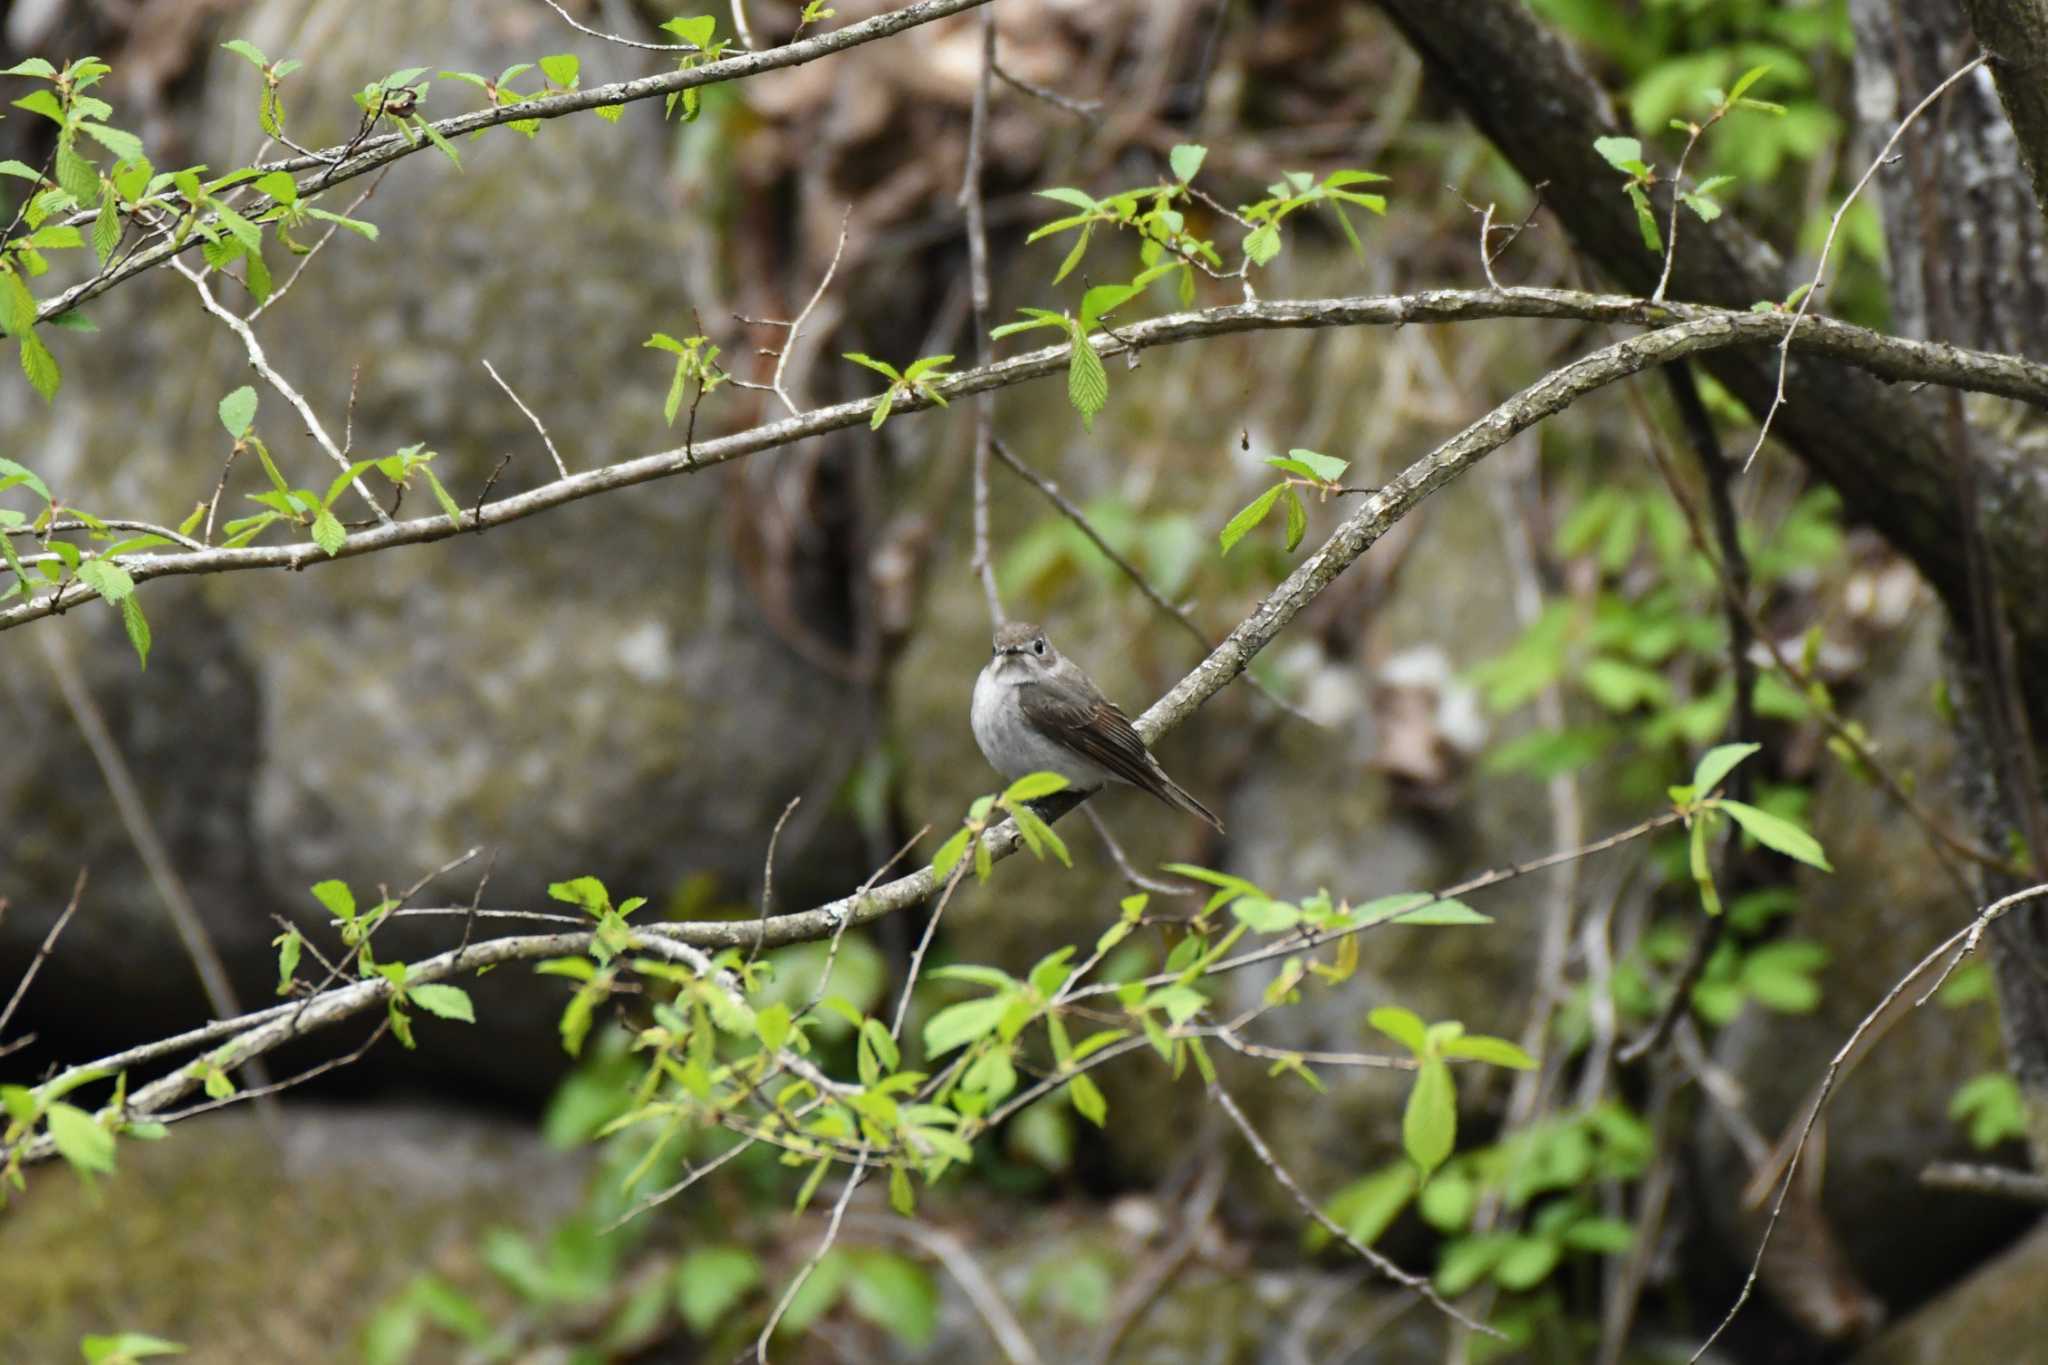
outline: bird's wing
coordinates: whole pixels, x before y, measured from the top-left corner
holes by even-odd
[[[1158,782],[1157,771],[1143,741],[1124,713],[1114,704],[1098,694],[1082,699],[1033,682],[1017,687],[1017,702],[1025,719],[1039,731],[1118,778],[1142,789],[1153,789]]]

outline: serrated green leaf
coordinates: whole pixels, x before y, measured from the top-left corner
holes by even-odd
[[[21,352],[20,359],[24,373],[37,393],[47,401],[51,400],[61,383],[61,371],[53,355],[35,331],[27,330],[19,334]]]
[[[1207,147],[1197,144],[1180,144],[1172,148],[1169,154],[1169,164],[1175,178],[1182,183],[1190,181],[1199,173],[1207,153]]]
[[[317,514],[311,529],[311,538],[330,558],[336,555],[345,542],[347,533],[341,523],[328,508],[322,507]]]
[[[1082,417],[1085,429],[1092,431],[1092,421],[1106,404],[1108,393],[1106,370],[1100,357],[1083,336],[1076,335],[1073,340],[1069,369],[1069,396],[1073,406]]]
[[[1281,247],[1280,235],[1277,222],[1268,221],[1255,229],[1245,237],[1243,246],[1247,257],[1253,264],[1264,267],[1279,254]]]

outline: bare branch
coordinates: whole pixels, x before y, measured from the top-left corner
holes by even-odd
[[[1651,305],[1634,298],[1516,287],[1500,291],[1429,291],[1412,295],[1256,302],[1155,318],[1124,328],[1119,338],[1091,337],[1089,343],[1104,355],[1241,332],[1273,329],[1450,322],[1502,317],[1565,318],[1659,328],[1560,370],[1526,392],[1571,395],[1529,418],[1538,421],[1594,386],[1653,365],[1730,346],[1780,344],[1783,321],[1769,315],[1682,304]],[[570,502],[648,481],[688,473],[868,421],[878,399],[869,398],[825,407],[696,445],[649,454],[561,479],[490,505],[457,527],[441,515],[353,533],[332,558],[313,543],[220,550],[199,554],[124,556],[120,560],[133,579],[266,568],[295,570],[516,521]],[[1925,381],[2010,397],[2048,408],[2048,366],[2010,356],[1890,337],[1835,320],[1815,317],[1799,330],[1796,349],[1829,356],[1888,379]],[[1070,348],[1064,343],[952,375],[934,386],[949,400],[1065,372]],[[0,613],[0,631],[62,611],[93,594],[84,584],[70,583]],[[898,414],[936,406],[930,398],[914,392],[895,401]],[[1586,365],[1596,363],[1606,377],[1586,386]],[[1498,411],[1521,410],[1518,398]],[[1365,511],[1387,506],[1368,498]]]

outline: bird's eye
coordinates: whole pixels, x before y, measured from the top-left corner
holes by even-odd
[[[1044,655],[1046,651],[1045,641],[1041,638],[1033,641],[1033,649],[1034,653],[1040,656]]]

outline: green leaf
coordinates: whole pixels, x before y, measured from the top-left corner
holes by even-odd
[[[662,24],[661,29],[673,35],[681,42],[701,49],[709,45],[716,27],[716,17],[709,15],[674,18]]]
[[[1513,1238],[1494,1266],[1494,1279],[1504,1288],[1514,1292],[1524,1292],[1534,1288],[1554,1270],[1561,1255],[1561,1246],[1549,1238],[1525,1235]]]
[[[750,1252],[738,1247],[708,1247],[694,1250],[685,1255],[675,1273],[677,1310],[692,1333],[702,1338],[763,1279],[759,1262]]]
[[[1068,375],[1070,401],[1082,418],[1086,430],[1092,431],[1093,420],[1106,404],[1108,393],[1106,370],[1099,355],[1083,336],[1076,334],[1073,339]]]
[[[1690,872],[1700,893],[1703,910],[1710,916],[1719,916],[1722,912],[1722,905],[1714,880],[1707,842],[1710,832],[1718,823],[1710,814],[1704,813],[1693,819],[1688,842],[1688,860]]]
[[[1099,1128],[1105,1126],[1107,1105],[1106,1100],[1099,1088],[1087,1074],[1076,1073],[1066,1087],[1066,1092],[1077,1113]]]
[[[220,421],[230,436],[239,440],[247,434],[251,427],[258,408],[258,397],[253,387],[245,385],[233,391],[221,400],[218,407]]]
[[[46,59],[39,57],[29,57],[12,66],[0,71],[0,76],[18,76],[48,80],[53,79],[59,74],[57,68]]]
[[[143,141],[133,133],[97,122],[83,121],[76,125],[79,130],[108,150],[120,161],[130,161],[144,156]]]
[[[1460,926],[1492,924],[1492,918],[1454,899],[1435,900],[1416,909],[1392,916],[1390,922],[1410,926]]]
[[[934,876],[941,881],[945,881],[968,848],[969,841],[973,836],[973,830],[963,827],[945,841],[934,855],[933,864]]]
[[[125,630],[138,657],[140,667],[145,669],[152,641],[151,632],[138,598],[130,596],[121,600],[119,604]]]
[[[0,492],[10,486],[19,485],[28,487],[47,504],[52,500],[47,486],[39,476],[25,466],[4,457],[0,457]]]
[[[1727,813],[1749,834],[1768,848],[1823,871],[1833,871],[1818,840],[1790,820],[1738,801],[1723,799],[1717,802],[1717,808]]]
[[[1474,1060],[1519,1070],[1533,1070],[1536,1063],[1520,1046],[1506,1040],[1482,1035],[1462,1035],[1443,1044],[1440,1050],[1443,1056]]]
[[[118,246],[124,226],[117,210],[117,192],[113,183],[109,182],[103,190],[93,227],[93,246],[96,259],[103,269]]]
[[[326,507],[322,507],[317,514],[311,529],[311,535],[314,542],[331,557],[335,556],[346,540],[346,531],[338,519]]]
[[[473,1003],[465,990],[452,985],[430,983],[408,987],[407,994],[411,1001],[425,1011],[438,1017],[471,1023],[475,1022]]]
[[[1635,211],[1640,235],[1646,249],[1654,254],[1662,253],[1662,241],[1656,218],[1645,191],[1639,185],[1629,184],[1625,191]]]
[[[1426,1052],[1426,1028],[1421,1019],[1412,1011],[1400,1006],[1380,1006],[1369,1012],[1367,1021],[1372,1027],[1405,1046],[1419,1058]]]
[[[352,920],[356,914],[356,902],[350,889],[346,883],[337,879],[326,879],[310,888],[312,895],[336,918],[343,921]]]
[[[1277,222],[1267,221],[1246,236],[1243,246],[1248,259],[1254,264],[1263,267],[1279,254],[1281,247],[1280,236]]]
[[[431,493],[454,528],[460,531],[462,523],[462,512],[430,467],[422,464],[416,467],[426,479]]]
[[[956,1048],[984,1037],[994,1031],[1009,1005],[1009,997],[1000,994],[975,1000],[956,1003],[937,1012],[925,1023],[923,1040],[927,1058],[936,1058]]]
[[[1642,159],[1642,145],[1636,138],[1611,136],[1595,139],[1594,150],[1614,168],[1633,175],[1640,175],[1648,169]]]
[[[1729,743],[1712,748],[1699,759],[1693,775],[1692,787],[1695,797],[1708,796],[1735,767],[1762,748],[1758,743]]]
[[[1272,486],[1232,517],[1219,534],[1222,553],[1227,553],[1265,518],[1287,485],[1281,482]]]
[[[1402,1128],[1404,1149],[1419,1168],[1425,1180],[1450,1156],[1455,1144],[1457,1112],[1453,1082],[1449,1068],[1442,1060],[1426,1057],[1421,1063],[1404,1111]]]
[[[311,217],[332,223],[339,227],[355,233],[371,241],[378,240],[379,230],[374,223],[355,219],[331,212],[314,205],[307,205],[304,211]]]
[[[110,1173],[114,1168],[115,1139],[84,1110],[63,1101],[50,1104],[46,1117],[49,1135],[61,1156],[75,1168],[83,1172]]]
[[[1770,64],[1766,63],[1752,67],[1741,75],[1728,92],[1725,103],[1732,104],[1741,99],[1746,92],[1771,70]]]
[[[1050,771],[1028,773],[1007,786],[999,799],[1006,806],[1040,799],[1065,789],[1070,785],[1067,779]]]
[[[1288,903],[1259,897],[1245,896],[1233,902],[1231,908],[1233,915],[1256,933],[1280,933],[1294,928],[1300,923],[1302,916],[1300,908]]]
[[[25,375],[38,394],[47,401],[52,399],[61,382],[61,371],[53,355],[35,331],[23,331],[19,336],[22,367]]]
[[[111,603],[117,603],[131,595],[135,586],[131,577],[115,563],[102,558],[93,558],[80,563],[77,576],[103,598]]]
[[[1174,146],[1169,153],[1169,164],[1175,178],[1182,183],[1190,182],[1199,172],[1206,157],[1207,147],[1197,144],[1182,144]]]
[[[1012,809],[1012,815],[1035,856],[1043,857],[1040,846],[1047,847],[1066,866],[1073,867],[1071,856],[1063,841],[1042,818],[1027,805],[1020,803]]]
[[[39,113],[61,125],[65,122],[62,107],[54,95],[48,90],[37,90],[14,101],[14,106],[29,112]]]
[[[1287,520],[1285,548],[1290,554],[1298,547],[1306,532],[1308,523],[1306,509],[1296,487],[1292,483],[1285,485],[1286,509]]]
[[[539,68],[550,83],[564,89],[573,88],[578,81],[580,70],[580,60],[574,53],[563,53],[541,57],[538,61]]]
[[[1286,457],[1268,457],[1267,463],[1287,468],[1290,462],[1299,468],[1291,470],[1328,483],[1334,483],[1340,480],[1349,467],[1348,461],[1303,448],[1291,448]]]
[[[938,1323],[940,1296],[930,1274],[915,1262],[893,1252],[867,1251],[858,1257],[848,1285],[848,1300],[856,1313],[891,1333],[912,1350],[922,1350],[932,1339]]]
[[[88,1365],[128,1365],[146,1358],[182,1354],[188,1349],[182,1344],[148,1334],[128,1332],[109,1335],[85,1335],[80,1340],[81,1350]]]
[[[261,50],[246,40],[237,38],[221,44],[223,49],[234,53],[242,57],[260,70],[266,69],[269,65],[268,59]]]

